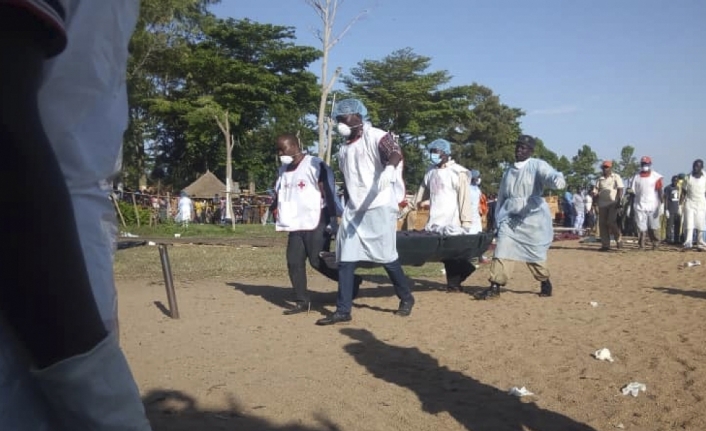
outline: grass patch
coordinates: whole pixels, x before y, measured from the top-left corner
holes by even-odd
[[[165,237],[172,237],[176,233],[181,234],[181,237],[204,237],[215,238],[219,237],[230,238],[271,238],[284,235],[283,233],[275,231],[274,225],[249,224],[236,224],[234,231],[229,224],[225,226],[208,224],[190,224],[187,228],[175,223],[167,223],[154,226],[130,226],[126,228],[122,227],[120,228],[122,232],[128,232],[143,237],[152,237],[156,238]]]
[[[172,272],[176,283],[183,279],[189,281],[218,278],[235,281],[244,278],[288,278],[286,265],[285,248],[281,246],[269,247],[242,247],[199,245],[176,245],[168,248]],[[162,276],[160,258],[158,248],[154,246],[143,246],[117,251],[115,261],[115,279],[138,279],[161,280]],[[405,267],[405,272],[409,277],[442,278],[441,270],[444,266],[440,263],[429,263],[420,267]],[[380,267],[371,269],[358,269],[356,273],[366,275],[385,275],[384,269]],[[315,273],[307,264],[309,274]]]

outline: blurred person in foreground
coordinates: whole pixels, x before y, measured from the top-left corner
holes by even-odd
[[[0,286],[0,429],[18,431],[62,431],[85,430],[112,431],[150,429],[135,381],[118,343],[117,305],[112,264],[117,226],[110,198],[110,178],[118,171],[123,135],[127,122],[126,68],[129,42],[139,11],[139,1],[23,0],[0,0],[0,142],[3,147],[2,168],[7,183],[14,184],[3,196],[6,210],[2,214],[2,234],[8,251],[4,256]],[[35,208],[31,219],[23,213],[27,206]],[[38,196],[42,196],[42,206],[34,205]]]

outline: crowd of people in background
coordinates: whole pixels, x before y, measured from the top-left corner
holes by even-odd
[[[227,203],[226,197],[217,193],[211,198],[206,198],[189,195],[185,190],[174,196],[168,196],[160,194],[148,188],[134,191],[117,186],[113,189],[113,196],[118,200],[132,205],[134,195],[136,206],[153,212],[158,222],[163,223],[172,221],[186,225],[190,223],[201,224],[229,224],[231,221],[227,213]],[[232,198],[232,213],[236,223],[273,223],[272,216],[268,209],[273,200],[272,194],[266,192],[265,194],[249,196],[241,195]]]
[[[601,165],[601,174],[596,181],[587,188],[567,188],[561,197],[561,226],[572,229],[573,233],[581,236],[599,233],[602,241],[602,250],[610,250],[611,238],[618,249],[623,246],[622,237],[629,236],[638,238],[638,248],[645,249],[648,239],[655,250],[662,243],[682,246],[687,249],[694,247],[706,248],[706,178],[703,174],[703,162],[700,158],[693,162],[692,170],[689,174],[682,173],[671,176],[669,184],[662,175],[652,169],[652,158],[644,155],[640,160],[640,171],[631,178],[623,179],[612,171],[612,161],[604,161]]]

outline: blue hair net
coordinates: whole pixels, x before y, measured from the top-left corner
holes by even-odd
[[[477,170],[471,170],[471,178],[473,179],[480,178],[480,172]]]
[[[448,156],[451,152],[451,145],[449,141],[442,139],[438,139],[431,142],[428,146],[428,150],[432,150],[435,149],[439,151],[443,151]]]
[[[360,100],[356,99],[346,99],[335,103],[333,109],[332,116],[335,120],[338,116],[343,116],[347,115],[356,114],[360,115],[364,120],[367,119],[368,112],[365,106]]]

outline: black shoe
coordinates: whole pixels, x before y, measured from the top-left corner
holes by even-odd
[[[309,312],[311,308],[311,303],[308,301],[299,301],[291,308],[283,312],[284,315],[293,315],[305,312]]]
[[[500,294],[500,286],[496,283],[491,283],[491,286],[487,289],[481,292],[475,294],[474,297],[477,300],[486,300],[499,298]]]
[[[446,288],[446,292],[449,293],[463,293],[463,288],[460,286],[449,286]]]
[[[357,298],[359,293],[360,287],[363,281],[362,277],[358,275],[355,275],[354,279],[354,283],[353,294],[352,298],[355,299]]]
[[[541,289],[539,295],[541,297],[548,297],[552,296],[552,285],[550,280],[546,280],[541,282]]]
[[[415,302],[416,301],[412,300],[410,301],[401,301],[399,305],[398,310],[394,312],[395,315],[403,317],[406,317],[410,315]]]
[[[347,322],[351,322],[352,318],[350,313],[342,313],[336,312],[331,315],[327,317],[320,319],[316,321],[316,325],[323,326],[330,325]]]

